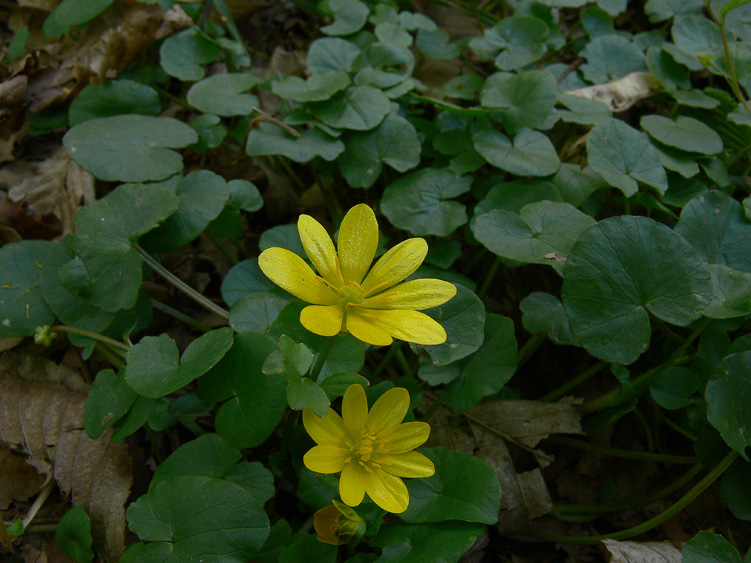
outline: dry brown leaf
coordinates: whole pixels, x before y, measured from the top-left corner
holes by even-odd
[[[623,77],[610,82],[573,90],[566,93],[583,97],[603,102],[607,104],[613,112],[622,112],[634,105],[637,101],[652,96],[661,89],[661,85],[655,76],[648,72],[633,72]]]
[[[52,213],[59,219],[62,226],[63,235],[70,233],[74,227],[74,218],[83,205],[95,199],[94,176],[72,160],[65,149],[60,147],[54,155],[38,163],[21,163],[7,166],[0,171],[0,187],[8,188],[8,198],[15,203],[25,203],[29,211],[37,217]]]
[[[672,544],[668,542],[649,542],[619,541],[607,539],[602,542],[606,551],[609,563],[681,563],[683,559],[681,551]]]
[[[534,401],[509,400],[505,401],[494,401],[482,404],[467,410],[464,414],[472,421],[483,424],[508,440],[528,449],[533,453],[542,467],[547,466],[551,460],[550,456],[538,450],[533,450],[538,443],[552,434],[584,434],[580,420],[581,416],[573,403],[565,401],[553,403],[545,403]]]
[[[75,372],[42,358],[7,352],[0,357],[0,440],[12,448],[26,453],[29,463],[42,473],[54,477],[63,493],[70,496],[73,504],[86,506],[91,518],[92,533],[97,549],[109,560],[118,560],[124,550],[125,505],[132,483],[132,463],[124,443],[112,443],[109,438],[112,431],[106,431],[98,440],[92,440],[84,433],[82,418],[87,396],[87,386]]]
[[[25,458],[7,448],[0,446],[0,510],[7,509],[13,500],[20,501],[25,501],[40,490],[44,479],[34,468],[27,463]]]

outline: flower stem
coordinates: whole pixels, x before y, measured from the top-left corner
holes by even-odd
[[[530,359],[532,355],[544,341],[545,337],[540,334],[536,334],[527,340],[517,354],[517,370],[519,369]]]
[[[106,344],[120,353],[127,353],[131,349],[129,345],[106,336],[87,330],[64,325],[56,325],[51,328],[52,331],[71,333],[90,338],[102,343]]]
[[[192,300],[224,319],[229,321],[229,312],[211,301],[171,273],[139,246],[135,247],[143,259],[153,270]]]
[[[568,536],[535,531],[530,532],[530,536],[542,540],[564,544],[583,545],[595,545],[606,539],[623,540],[642,534],[667,521],[679,513],[694,500],[722,475],[738,456],[737,452],[731,451],[726,457],[707,473],[708,474],[674,504],[666,510],[642,524],[615,533],[592,536]]]
[[[107,359],[112,366],[118,369],[122,369],[126,363],[119,357],[109,348],[101,343],[96,343],[95,346],[96,351]]]
[[[209,229],[204,231],[204,232],[209,240],[214,244],[217,248],[233,265],[237,265],[239,263],[239,259],[237,257],[222,240]]]
[[[394,341],[387,352],[383,356],[378,364],[372,372],[370,376],[372,379],[379,375],[388,364],[402,345],[403,345],[403,341]]]
[[[328,338],[319,354],[311,373],[310,378],[315,382],[317,382],[318,377],[329,354],[336,340],[338,335],[335,335]]]
[[[477,295],[480,299],[483,299],[487,293],[493,281],[501,263],[500,257],[496,257],[489,269],[480,289],[478,290]]]
[[[203,332],[208,332],[212,329],[210,327],[175,309],[159,301],[152,298],[152,303],[155,308],[171,316],[176,319],[181,321]]]
[[[414,374],[401,348],[396,351],[396,358],[405,375],[409,377],[414,377]]]
[[[631,390],[623,386],[618,387],[596,399],[584,404],[581,409],[582,414],[587,414],[622,404],[644,392],[655,377],[674,364],[685,351],[703,331],[710,323],[713,319],[705,318],[698,322],[696,327],[686,340],[673,352],[667,360],[655,368],[635,378],[631,382]]]
[[[557,388],[551,391],[537,400],[541,402],[552,402],[562,397],[567,393],[602,370],[602,369],[608,365],[607,362],[600,361],[583,371]]]
[[[700,463],[692,465],[684,474],[667,486],[660,490],[650,495],[634,500],[617,502],[608,504],[576,504],[572,505],[558,504],[553,504],[553,512],[558,513],[581,514],[601,514],[624,511],[637,508],[648,505],[673,493],[689,482],[701,471],[702,467]]]
[[[652,461],[668,463],[687,464],[694,464],[699,460],[695,457],[691,456],[683,456],[628,450],[598,445],[575,439],[562,436],[552,435],[547,438],[548,442],[564,446],[574,447],[588,451],[596,452],[615,457],[645,461]]]

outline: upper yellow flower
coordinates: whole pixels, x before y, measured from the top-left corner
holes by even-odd
[[[423,238],[408,239],[389,250],[370,268],[378,243],[378,225],[372,209],[364,204],[358,204],[347,213],[340,227],[337,253],[331,238],[321,224],[308,215],[300,215],[298,229],[305,252],[321,276],[316,275],[303,259],[291,251],[277,247],[266,249],[259,257],[259,267],[269,279],[293,295],[313,305],[304,308],[299,319],[305,328],[319,335],[332,336],[344,330],[366,343],[381,346],[392,344],[392,337],[424,345],[442,344],[447,338],[442,326],[430,317],[417,311],[443,304],[456,294],[455,285],[436,279],[418,279],[399,284],[419,267],[427,253],[427,244]]]
[[[360,505],[366,493],[380,508],[393,513],[404,513],[409,503],[409,494],[401,477],[430,477],[436,470],[430,459],[412,450],[426,442],[431,428],[426,422],[402,422],[409,406],[409,392],[403,388],[392,388],[381,396],[369,411],[363,386],[354,383],[346,390],[343,400],[341,417],[331,408],[323,419],[309,409],[303,410],[303,424],[308,433],[318,445],[307,452],[303,459],[305,466],[312,471],[325,474],[341,472],[339,492],[343,502],[350,506]]]

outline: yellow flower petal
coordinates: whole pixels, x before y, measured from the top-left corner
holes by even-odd
[[[367,427],[372,431],[377,433],[397,425],[405,418],[410,402],[409,392],[405,388],[395,387],[387,391],[377,400],[368,414],[367,421]]]
[[[395,309],[422,310],[442,305],[453,297],[457,291],[453,284],[439,279],[417,279],[400,284],[363,301],[362,307],[376,309]]]
[[[310,216],[305,214],[299,216],[298,225],[298,230],[303,247],[308,257],[322,277],[334,287],[342,287],[344,283],[339,269],[336,251],[330,236],[321,224]]]
[[[363,387],[358,384],[353,384],[348,387],[344,394],[342,406],[342,417],[345,427],[351,434],[358,435],[364,427],[367,419],[368,409],[367,398]]]
[[[444,343],[447,337],[444,328],[437,322],[427,315],[416,311],[404,310],[374,310],[361,308],[358,313],[364,320],[388,333],[394,338],[423,345],[435,345]]]
[[[305,454],[303,458],[304,465],[313,472],[325,474],[336,473],[343,470],[345,463],[345,459],[351,455],[347,448],[327,444],[325,445],[318,445],[314,447]]]
[[[342,330],[344,315],[344,305],[313,305],[306,307],[301,311],[300,320],[302,325],[308,330],[316,334],[324,336],[333,336],[337,334]]]
[[[412,450],[420,446],[427,441],[430,433],[430,427],[428,423],[417,421],[412,421],[389,428],[379,433],[376,438],[379,442],[383,441],[385,449],[391,454],[398,454]]]
[[[385,472],[398,477],[415,478],[431,477],[435,472],[435,468],[433,462],[424,455],[417,452],[410,451],[401,454],[372,456],[372,461],[379,464]]]
[[[310,409],[303,409],[303,424],[306,431],[317,444],[322,445],[334,445],[338,446],[343,444],[346,434],[346,430],[343,422],[341,418],[333,409],[329,408],[325,418],[321,418]]]
[[[371,345],[380,346],[385,346],[390,345],[393,341],[392,337],[384,330],[375,326],[364,319],[359,315],[355,309],[353,309],[347,312],[346,319],[346,330],[356,338]]]
[[[340,478],[339,489],[340,496],[345,504],[352,506],[358,506],[363,500],[366,488],[366,478],[367,474],[364,468],[356,461],[353,461],[345,464]]]
[[[404,483],[400,478],[389,474],[375,467],[374,471],[366,474],[366,491],[368,495],[378,506],[387,511],[398,514],[403,512],[407,509],[409,502],[409,496],[408,491]]]
[[[359,204],[350,209],[344,218],[340,227],[338,238],[338,251],[341,273],[345,281],[353,281],[359,284],[368,270],[373,260],[377,248],[379,235],[377,221],[373,210],[365,204]]]
[[[307,302],[319,305],[333,305],[340,301],[338,296],[319,278],[315,274],[302,258],[289,250],[277,247],[273,247],[262,252],[258,260],[259,266],[265,275],[278,286],[295,296]]]
[[[427,253],[428,247],[426,241],[421,238],[412,238],[398,244],[384,254],[376,263],[362,284],[367,296],[373,295],[400,282],[413,273],[423,261]]]

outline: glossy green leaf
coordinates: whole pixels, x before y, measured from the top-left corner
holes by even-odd
[[[689,202],[681,213],[680,220],[675,227],[675,231],[686,239],[708,263],[724,265],[737,270],[751,273],[751,255],[748,251],[748,238],[751,234],[751,224],[744,217],[742,205],[722,192],[715,190],[700,194]]]
[[[267,375],[281,375],[289,382],[298,380],[307,373],[311,366],[313,361],[314,355],[304,344],[296,343],[293,339],[286,335],[282,335],[279,341],[279,350],[272,352],[263,364],[263,372]]]
[[[497,522],[500,505],[501,489],[495,469],[477,457],[458,451],[441,448],[424,448],[419,451],[432,460],[437,470],[432,477],[407,480],[410,497],[408,509],[400,516],[405,522],[416,523],[442,522],[448,520],[456,520],[481,523],[491,525]]]
[[[704,316],[717,319],[740,317],[751,314],[751,274],[733,269],[717,264],[710,264],[709,269],[712,276],[712,299],[703,312]]]
[[[646,58],[646,64],[649,70],[654,76],[663,86],[667,90],[674,91],[680,88],[687,90],[691,88],[690,75],[689,70],[683,65],[677,62],[673,56],[665,49],[660,45],[658,46],[651,46],[647,49]]]
[[[34,334],[37,327],[51,325],[56,317],[45,301],[40,287],[41,281],[41,270],[49,255],[55,251],[55,244],[47,241],[34,241],[29,240],[6,244],[0,250],[0,338],[30,336]]]
[[[158,401],[154,399],[138,396],[136,400],[125,415],[112,424],[114,429],[111,439],[114,443],[131,435],[139,429],[145,424]]]
[[[420,29],[417,34],[415,43],[420,52],[430,59],[441,60],[448,60],[453,59],[461,55],[462,48],[469,43],[469,38],[464,38],[457,41],[451,42],[451,37],[449,33],[441,29],[430,30],[424,29]]]
[[[478,202],[474,209],[475,218],[494,210],[502,210],[518,214],[526,205],[547,200],[553,202],[562,202],[562,197],[558,189],[552,184],[546,180],[534,179],[529,181],[516,180],[500,184],[492,187],[483,199]]]
[[[590,167],[597,172],[611,185],[618,188],[628,197],[634,195],[638,189],[637,181],[652,187],[663,195],[667,189],[667,177],[656,152],[645,135],[618,119],[614,119],[595,126],[586,143]]]
[[[501,210],[494,210],[477,218],[472,229],[475,236],[483,245],[499,256],[527,263],[547,264],[555,268],[558,273],[562,273],[566,257],[581,233],[595,223],[594,219],[567,203],[545,201],[530,204],[522,208],[519,214]]]
[[[507,317],[494,314],[486,314],[483,345],[469,357],[444,367],[434,366],[436,370],[446,369],[459,370],[459,374],[445,388],[445,402],[456,413],[474,406],[485,397],[499,392],[516,371],[517,357],[517,343],[515,338],[513,321]],[[422,373],[418,374],[422,379]]]
[[[319,387],[325,391],[329,395],[333,397],[339,397],[343,396],[347,388],[353,384],[358,384],[367,389],[370,384],[366,378],[356,373],[338,373],[323,377],[319,377],[318,382]]]
[[[649,346],[651,332],[649,313],[674,325],[686,326],[698,318],[711,297],[711,275],[699,254],[681,237],[664,225],[644,217],[622,216],[601,221],[583,233],[571,251],[565,266],[562,301],[568,315],[571,331],[591,354],[604,360],[625,365],[634,362]]]
[[[495,57],[495,65],[502,70],[515,70],[526,66],[534,62],[544,55],[546,51],[546,41],[551,33],[544,21],[532,16],[525,15],[505,18],[491,28],[484,31],[483,36],[474,38],[469,42],[469,46],[483,57],[490,58]]]
[[[751,367],[751,352],[746,351],[729,355],[723,360],[721,365],[707,385],[705,393],[705,398],[707,402],[707,417],[711,425],[715,427],[729,447],[738,452],[746,461],[750,460],[745,450],[751,443],[751,438],[746,430],[751,426],[751,382],[748,377]]]
[[[235,335],[232,347],[219,363],[199,380],[199,398],[210,401],[226,401],[219,409],[216,416],[216,431],[229,445],[237,448],[254,447],[259,445],[267,439],[279,423],[287,407],[286,391],[287,383],[281,377],[269,377],[263,374],[262,367],[267,357],[278,348],[277,340],[271,337],[252,332]]]
[[[304,377],[288,384],[287,393],[287,397],[288,403],[291,409],[296,410],[310,409],[322,418],[326,416],[330,402],[324,390],[310,379]]]
[[[246,92],[261,81],[250,72],[241,73],[217,74],[196,82],[189,90],[187,96],[187,102],[200,111],[205,113],[228,117],[239,115],[249,115],[253,112],[253,108],[259,105],[258,98],[254,95]]]
[[[520,304],[520,309],[523,313],[522,324],[527,331],[533,334],[541,333],[546,335],[557,344],[579,346],[569,327],[569,321],[561,301],[553,295],[540,292],[533,292],[523,299]]]
[[[192,27],[186,30],[167,38],[162,44],[159,51],[161,65],[166,73],[184,81],[194,81],[201,80],[205,75],[204,65],[215,61],[221,54],[221,48],[197,27]]]
[[[76,216],[77,229],[73,243],[73,248],[79,258],[66,265],[59,273],[63,285],[72,292],[85,297],[95,306],[110,312],[131,308],[135,305],[142,280],[142,259],[132,245],[139,236],[154,228],[177,209],[180,200],[168,188],[161,186],[149,186],[141,184],[128,184],[120,186],[101,199],[86,205]]]
[[[445,169],[426,168],[412,173],[399,179],[388,186],[384,192],[381,202],[381,210],[393,225],[419,236],[432,234],[442,236],[450,235],[457,228],[467,222],[466,207],[452,199],[469,191],[472,180],[470,176],[459,176]]]
[[[722,536],[709,532],[701,531],[684,545],[683,552],[683,563],[742,563],[742,560],[736,549]]]
[[[278,563],[297,563],[301,561],[314,561],[317,563],[335,563],[337,559],[337,546],[332,545],[320,542],[314,534],[308,534],[302,533],[294,536],[291,541],[289,546],[282,551],[279,556]]]
[[[95,554],[92,549],[93,539],[90,529],[91,521],[83,505],[78,505],[69,510],[62,518],[57,525],[55,532],[55,540],[63,553],[78,563],[91,563],[94,559]]]
[[[554,76],[547,70],[530,70],[507,76],[503,76],[496,79],[490,78],[486,81],[481,94],[481,105],[484,107],[502,110],[501,119],[506,131],[512,135],[524,127],[535,128],[542,124],[548,116],[555,105],[557,94],[556,81]]]
[[[182,170],[183,166],[182,155],[170,149],[185,147],[198,141],[198,135],[190,126],[173,118],[138,115],[119,115],[88,120],[73,127],[63,136],[63,143],[71,158],[99,179],[109,181],[137,182],[161,180]]]
[[[722,476],[721,491],[722,498],[726,503],[735,517],[742,520],[751,520],[751,464],[737,459]]]
[[[146,235],[142,240],[143,246],[153,252],[164,253],[178,248],[190,242],[199,236],[206,228],[212,220],[220,214],[230,196],[228,186],[224,178],[207,170],[199,170],[190,173],[181,180],[176,189],[176,194],[180,199],[177,211],[166,219],[161,225]]]
[[[230,270],[222,281],[221,292],[222,297],[227,304],[231,306],[242,297],[252,292],[259,291],[273,291],[280,295],[286,294],[268,279],[259,268],[257,258],[245,260],[234,266]]]
[[[381,563],[455,563],[471,548],[475,541],[485,530],[485,526],[481,524],[454,521],[425,524],[407,524],[396,522],[385,525],[371,541],[373,545],[383,548],[382,554],[378,560]]]
[[[330,0],[328,6],[335,18],[333,23],[320,27],[321,31],[329,35],[337,36],[342,35],[348,35],[361,29],[365,24],[370,12],[368,6],[358,0]]]
[[[647,70],[644,53],[627,38],[619,35],[605,35],[590,41],[581,52],[581,56],[587,59],[588,63],[582,65],[581,70],[586,80],[597,84],[608,82],[622,77],[632,72],[643,71]]]
[[[181,563],[192,560],[200,560],[206,563],[246,563],[259,551],[269,533],[269,520],[256,499],[239,485],[227,481],[204,476],[179,476],[158,483],[127,509],[128,526],[144,541],[153,542],[146,545],[139,558],[140,563]]]
[[[243,211],[254,212],[260,210],[263,206],[264,201],[257,187],[250,181],[238,179],[228,181],[227,185],[230,191],[232,201],[237,203]]]
[[[48,17],[55,20],[56,25],[66,28],[85,23],[93,19],[104,11],[112,4],[114,0],[63,0]]]
[[[339,129],[370,130],[380,123],[390,110],[390,103],[387,97],[378,89],[368,86],[351,86],[344,91],[336,94],[326,101],[311,103],[309,109],[315,114],[318,119],[328,126]]]
[[[180,357],[175,341],[165,334],[155,337],[145,337],[129,350],[124,375],[129,386],[145,397],[156,398],[172,393],[205,373],[221,360],[232,345],[233,330],[225,327],[211,331],[199,337],[188,346]]]
[[[693,395],[699,390],[700,382],[698,375],[690,369],[672,366],[660,373],[653,381],[650,386],[650,393],[655,402],[665,409],[672,410],[680,409],[691,404]]]
[[[559,169],[560,162],[557,152],[548,137],[541,133],[530,129],[521,129],[514,138],[513,143],[504,135],[495,131],[487,130],[477,132],[473,136],[473,142],[476,149],[489,163],[501,169],[516,175],[545,176],[553,174]]]
[[[192,121],[190,125],[198,135],[198,141],[190,146],[198,152],[203,152],[219,146],[227,135],[227,129],[222,125],[219,117],[214,115],[206,114],[202,114]]]
[[[399,172],[404,172],[417,166],[420,161],[421,146],[414,126],[405,119],[391,112],[376,128],[365,132],[356,131],[348,132],[341,138],[346,148],[337,161],[343,176],[351,187],[370,188],[381,174],[383,164],[387,164]]]
[[[592,194],[601,189],[607,188],[608,184],[602,177],[589,166],[583,168],[578,165],[564,162],[561,165],[557,173],[552,177],[551,182],[558,190],[562,196],[563,200],[577,207],[582,205]]]
[[[716,132],[699,120],[684,116],[680,116],[674,121],[667,117],[656,115],[648,115],[642,117],[640,121],[642,128],[659,141],[665,144],[685,151],[711,155],[720,152],[723,147],[722,140]]]
[[[246,153],[251,156],[278,155],[284,156],[296,162],[307,162],[317,156],[329,161],[336,159],[345,149],[344,144],[340,140],[328,135],[317,128],[309,129],[299,137],[294,136],[283,129],[273,124],[264,122],[254,127],[248,136],[246,146]]]
[[[117,375],[110,369],[99,371],[90,389],[83,415],[84,427],[88,436],[93,439],[99,438],[108,426],[120,420],[134,404],[138,396],[134,390],[126,384],[124,374]]]
[[[480,348],[484,340],[485,310],[484,305],[472,291],[461,285],[457,285],[457,294],[444,305],[424,311],[443,326],[447,334],[447,341],[443,344],[423,347],[435,365],[445,365],[468,356]]]
[[[612,116],[611,110],[608,105],[601,101],[587,98],[573,94],[561,93],[558,96],[558,101],[569,109],[565,110],[559,110],[558,114],[563,122],[574,123],[585,125],[595,125],[609,120]]]
[[[131,80],[123,79],[107,81],[98,85],[91,84],[85,87],[72,101],[69,111],[69,123],[73,126],[91,119],[127,114],[158,115],[162,108],[158,93],[151,87]]]
[[[650,22],[656,23],[671,19],[677,16],[688,15],[698,15],[701,11],[704,5],[704,0],[647,0],[643,10],[649,17]]]
[[[313,74],[305,80],[296,76],[291,76],[271,85],[272,91],[279,97],[299,102],[310,102],[327,100],[336,93],[346,88],[351,82],[348,74],[344,71],[330,71]]]
[[[267,333],[277,318],[282,309],[292,300],[291,296],[279,294],[275,292],[265,291],[255,291],[242,297],[233,303],[230,312],[229,324],[237,333],[250,332]]]
[[[308,50],[307,61],[308,69],[314,74],[324,73],[330,71],[351,71],[354,62],[361,50],[352,42],[339,38],[320,38],[312,42]]]
[[[693,55],[711,54],[719,51],[722,46],[722,38],[719,28],[714,22],[707,18],[697,15],[695,16],[683,16],[675,18],[672,28],[672,35],[675,45],[684,52]]]
[[[667,146],[657,142],[651,142],[654,148],[660,162],[665,169],[679,173],[682,177],[689,178],[699,174],[699,167],[696,161],[693,159],[691,154]]]

